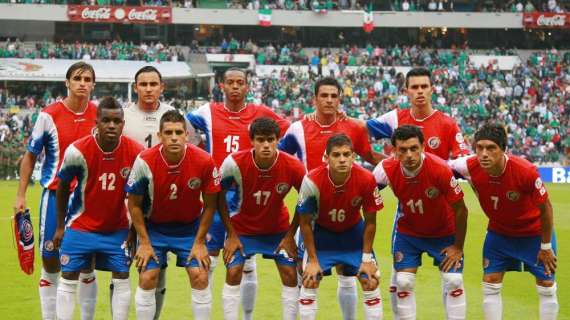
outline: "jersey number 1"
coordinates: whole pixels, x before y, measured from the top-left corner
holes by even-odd
[[[414,203],[414,201],[415,200],[411,199],[405,204],[408,206],[409,206],[412,213],[416,213],[416,208],[418,212],[420,214],[424,214],[423,204],[422,199],[420,199]]]
[[[144,141],[147,142],[147,148],[151,148],[152,146],[152,135],[150,134],[148,134],[146,138],[145,137]]]

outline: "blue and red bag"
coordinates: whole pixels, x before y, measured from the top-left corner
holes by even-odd
[[[17,249],[18,249],[18,257],[22,271],[29,275],[33,273],[34,267],[34,234],[29,211],[27,208],[24,212],[20,211],[14,215],[14,231]]]

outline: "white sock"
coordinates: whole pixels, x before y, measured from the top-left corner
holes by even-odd
[[[57,290],[57,294],[56,311],[58,320],[69,320],[73,319],[73,315],[75,304],[75,298],[77,290],[78,284],[78,280],[69,280],[61,278]]]
[[[211,261],[209,270],[208,271],[208,283],[211,288],[213,287],[213,274],[215,269],[217,265],[218,260],[218,256],[211,256],[211,255],[209,256]]]
[[[80,273],[79,278],[79,284],[78,289],[79,301],[81,312],[81,320],[90,320],[94,319],[95,308],[96,304],[97,294],[98,290],[95,272],[88,273]]]
[[[400,320],[407,320],[416,319],[416,304],[414,291],[415,283],[415,279],[416,275],[414,273],[402,272],[397,272],[397,298],[398,296],[397,305],[398,314]]]
[[[240,291],[240,285],[231,286],[225,283],[223,288],[222,295],[223,306],[224,320],[239,320],[239,313]]]
[[[155,294],[156,308],[154,319],[157,320],[160,318],[160,314],[164,304],[165,294],[166,288],[166,268],[161,268],[159,274],[157,286]]]
[[[356,278],[351,276],[346,276],[338,275],[337,296],[341,310],[343,315],[343,319],[348,320],[352,320],[356,319],[356,307],[358,299],[357,289],[356,282]]]
[[[398,310],[397,307],[398,303],[397,288],[397,273],[396,271],[393,267],[392,269],[390,281],[390,286],[389,290],[390,294],[390,298],[391,308],[394,320],[399,320]]]
[[[501,293],[502,283],[491,283],[483,282],[483,302],[484,316],[485,320],[502,320],[502,300]]]
[[[59,272],[55,273],[49,273],[42,267],[41,274],[39,284],[39,293],[41,305],[42,319],[50,320],[55,319],[56,315],[56,308],[57,292],[59,277]]]
[[[298,312],[299,289],[298,287],[294,287],[282,286],[282,303],[283,313],[282,320],[296,320]]]
[[[370,320],[378,320],[383,319],[383,306],[381,298],[380,289],[376,288],[375,290],[369,291],[363,291],[363,303],[364,309],[365,319]]]
[[[192,298],[193,319],[200,320],[206,320],[210,319],[211,308],[212,304],[212,297],[209,285],[207,288],[200,290],[196,289],[192,289]]]
[[[553,320],[557,319],[558,314],[559,310],[559,306],[557,298],[557,285],[555,282],[552,287],[545,287],[537,285],[536,287],[539,295],[539,308],[540,320]]]
[[[444,293],[446,294],[444,303],[447,317],[448,320],[462,320],[466,318],[466,296],[464,291],[463,278],[462,274],[458,273],[442,273],[442,277],[444,285]]]
[[[131,298],[131,290],[130,283],[129,279],[111,279],[114,289],[112,300],[113,310],[112,309],[113,320],[127,320],[129,315],[130,302]]]
[[[139,287],[138,286],[135,294],[136,316],[137,320],[151,320],[154,318],[156,307],[155,297],[155,293],[156,289],[145,290]]]
[[[301,287],[299,298],[299,312],[301,320],[313,320],[316,318],[316,314],[318,309],[317,298],[317,289],[306,289],[305,287]]]
[[[253,311],[255,303],[258,283],[257,284],[257,280],[256,261],[255,256],[245,260],[241,284],[241,301],[243,312],[243,320],[253,320]]]

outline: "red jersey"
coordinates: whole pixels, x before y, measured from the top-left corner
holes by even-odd
[[[58,101],[44,108],[40,113],[36,122],[28,143],[28,151],[38,157],[42,151],[45,151],[45,157],[42,166],[40,184],[45,188],[56,191],[58,183],[57,173],[63,160],[65,152],[68,146],[75,141],[91,134],[96,124],[96,113],[97,107],[90,101],[85,110],[81,113],[75,113],[68,108],[62,101]]]
[[[422,155],[423,161],[415,176],[405,175],[400,161],[394,158],[384,159],[373,171],[377,183],[381,187],[389,185],[399,201],[397,216],[397,231],[410,236],[431,238],[448,236],[455,233],[455,213],[450,204],[455,203],[463,198],[463,193],[461,188],[448,165],[438,157],[427,153]]]
[[[69,202],[66,225],[73,229],[91,232],[111,232],[128,228],[127,209],[125,205],[125,195],[124,188],[134,161],[139,153],[143,150],[143,146],[125,136],[121,136],[118,146],[111,152],[103,152],[97,143],[95,136],[87,136],[75,142],[67,148],[58,176],[63,181],[71,182],[76,178],[78,183],[73,192]]]
[[[454,119],[441,112],[436,110],[428,117],[422,120],[415,119],[411,113],[411,109],[404,109],[402,110],[393,110],[375,119],[368,120],[367,125],[370,136],[376,139],[390,138],[397,127],[404,125],[414,125],[420,127],[425,139],[424,145],[425,151],[438,156],[442,159],[446,160],[469,154],[469,150],[459,129]]]
[[[239,235],[265,235],[285,232],[289,227],[289,213],[287,208],[284,204],[284,199],[292,187],[299,191],[305,172],[305,168],[299,160],[283,152],[278,152],[274,163],[269,169],[259,169],[255,163],[252,149],[236,152],[226,158],[221,167],[222,177],[222,188],[236,190],[228,201],[228,207],[232,224]]]
[[[159,144],[142,152],[136,160],[126,188],[128,194],[143,195],[143,212],[150,222],[157,224],[166,223],[181,223],[188,224],[200,217],[203,209],[203,204],[200,197],[202,193],[215,193],[220,191],[220,175],[210,155],[203,150],[190,144],[186,144],[184,156],[178,164],[170,165],[162,154],[163,145]]]
[[[325,153],[327,140],[335,134],[344,133],[351,138],[354,147],[354,151],[362,157],[367,155],[372,151],[368,140],[368,136],[365,129],[358,125],[354,120],[336,121],[332,124],[327,126],[321,125],[316,121],[311,121],[304,119],[292,124],[287,131],[279,143],[279,149],[295,155],[300,159],[309,171],[314,169],[323,164],[323,157]]]
[[[531,163],[517,156],[509,155],[506,159],[506,165],[503,173],[498,177],[491,176],[481,167],[476,156],[459,158],[450,162],[452,169],[470,181],[477,194],[481,207],[489,219],[488,229],[494,232],[508,236],[535,236],[541,234],[540,210],[538,206],[544,203],[548,197],[546,189],[535,166]]]
[[[250,149],[252,146],[249,137],[249,125],[256,119],[262,117],[267,117],[276,121],[280,127],[281,135],[286,131],[289,126],[289,122],[281,118],[270,109],[264,105],[247,104],[240,111],[234,112],[227,109],[223,103],[208,103],[199,108],[195,111],[187,114],[187,118],[194,128],[205,134],[205,148],[212,156],[217,166],[220,166],[224,160],[230,153],[242,150]]]
[[[353,164],[349,178],[343,185],[337,186],[332,182],[329,176],[329,166],[324,166],[318,167],[307,174],[303,180],[297,206],[297,210],[299,214],[315,214],[316,218],[315,223],[322,227],[335,232],[340,232],[348,230],[357,224],[361,219],[361,207],[364,212],[376,212],[383,208],[383,202],[373,176],[370,172],[356,164]]]

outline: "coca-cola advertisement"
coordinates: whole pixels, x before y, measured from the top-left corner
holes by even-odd
[[[132,6],[95,6],[73,5],[68,5],[67,15],[70,21],[77,22],[121,23],[146,24],[167,24],[172,23],[172,11],[170,7],[154,7]]]
[[[532,13],[524,13],[523,18],[523,24],[525,28],[570,28],[570,13],[561,13],[539,12],[534,12]]]

